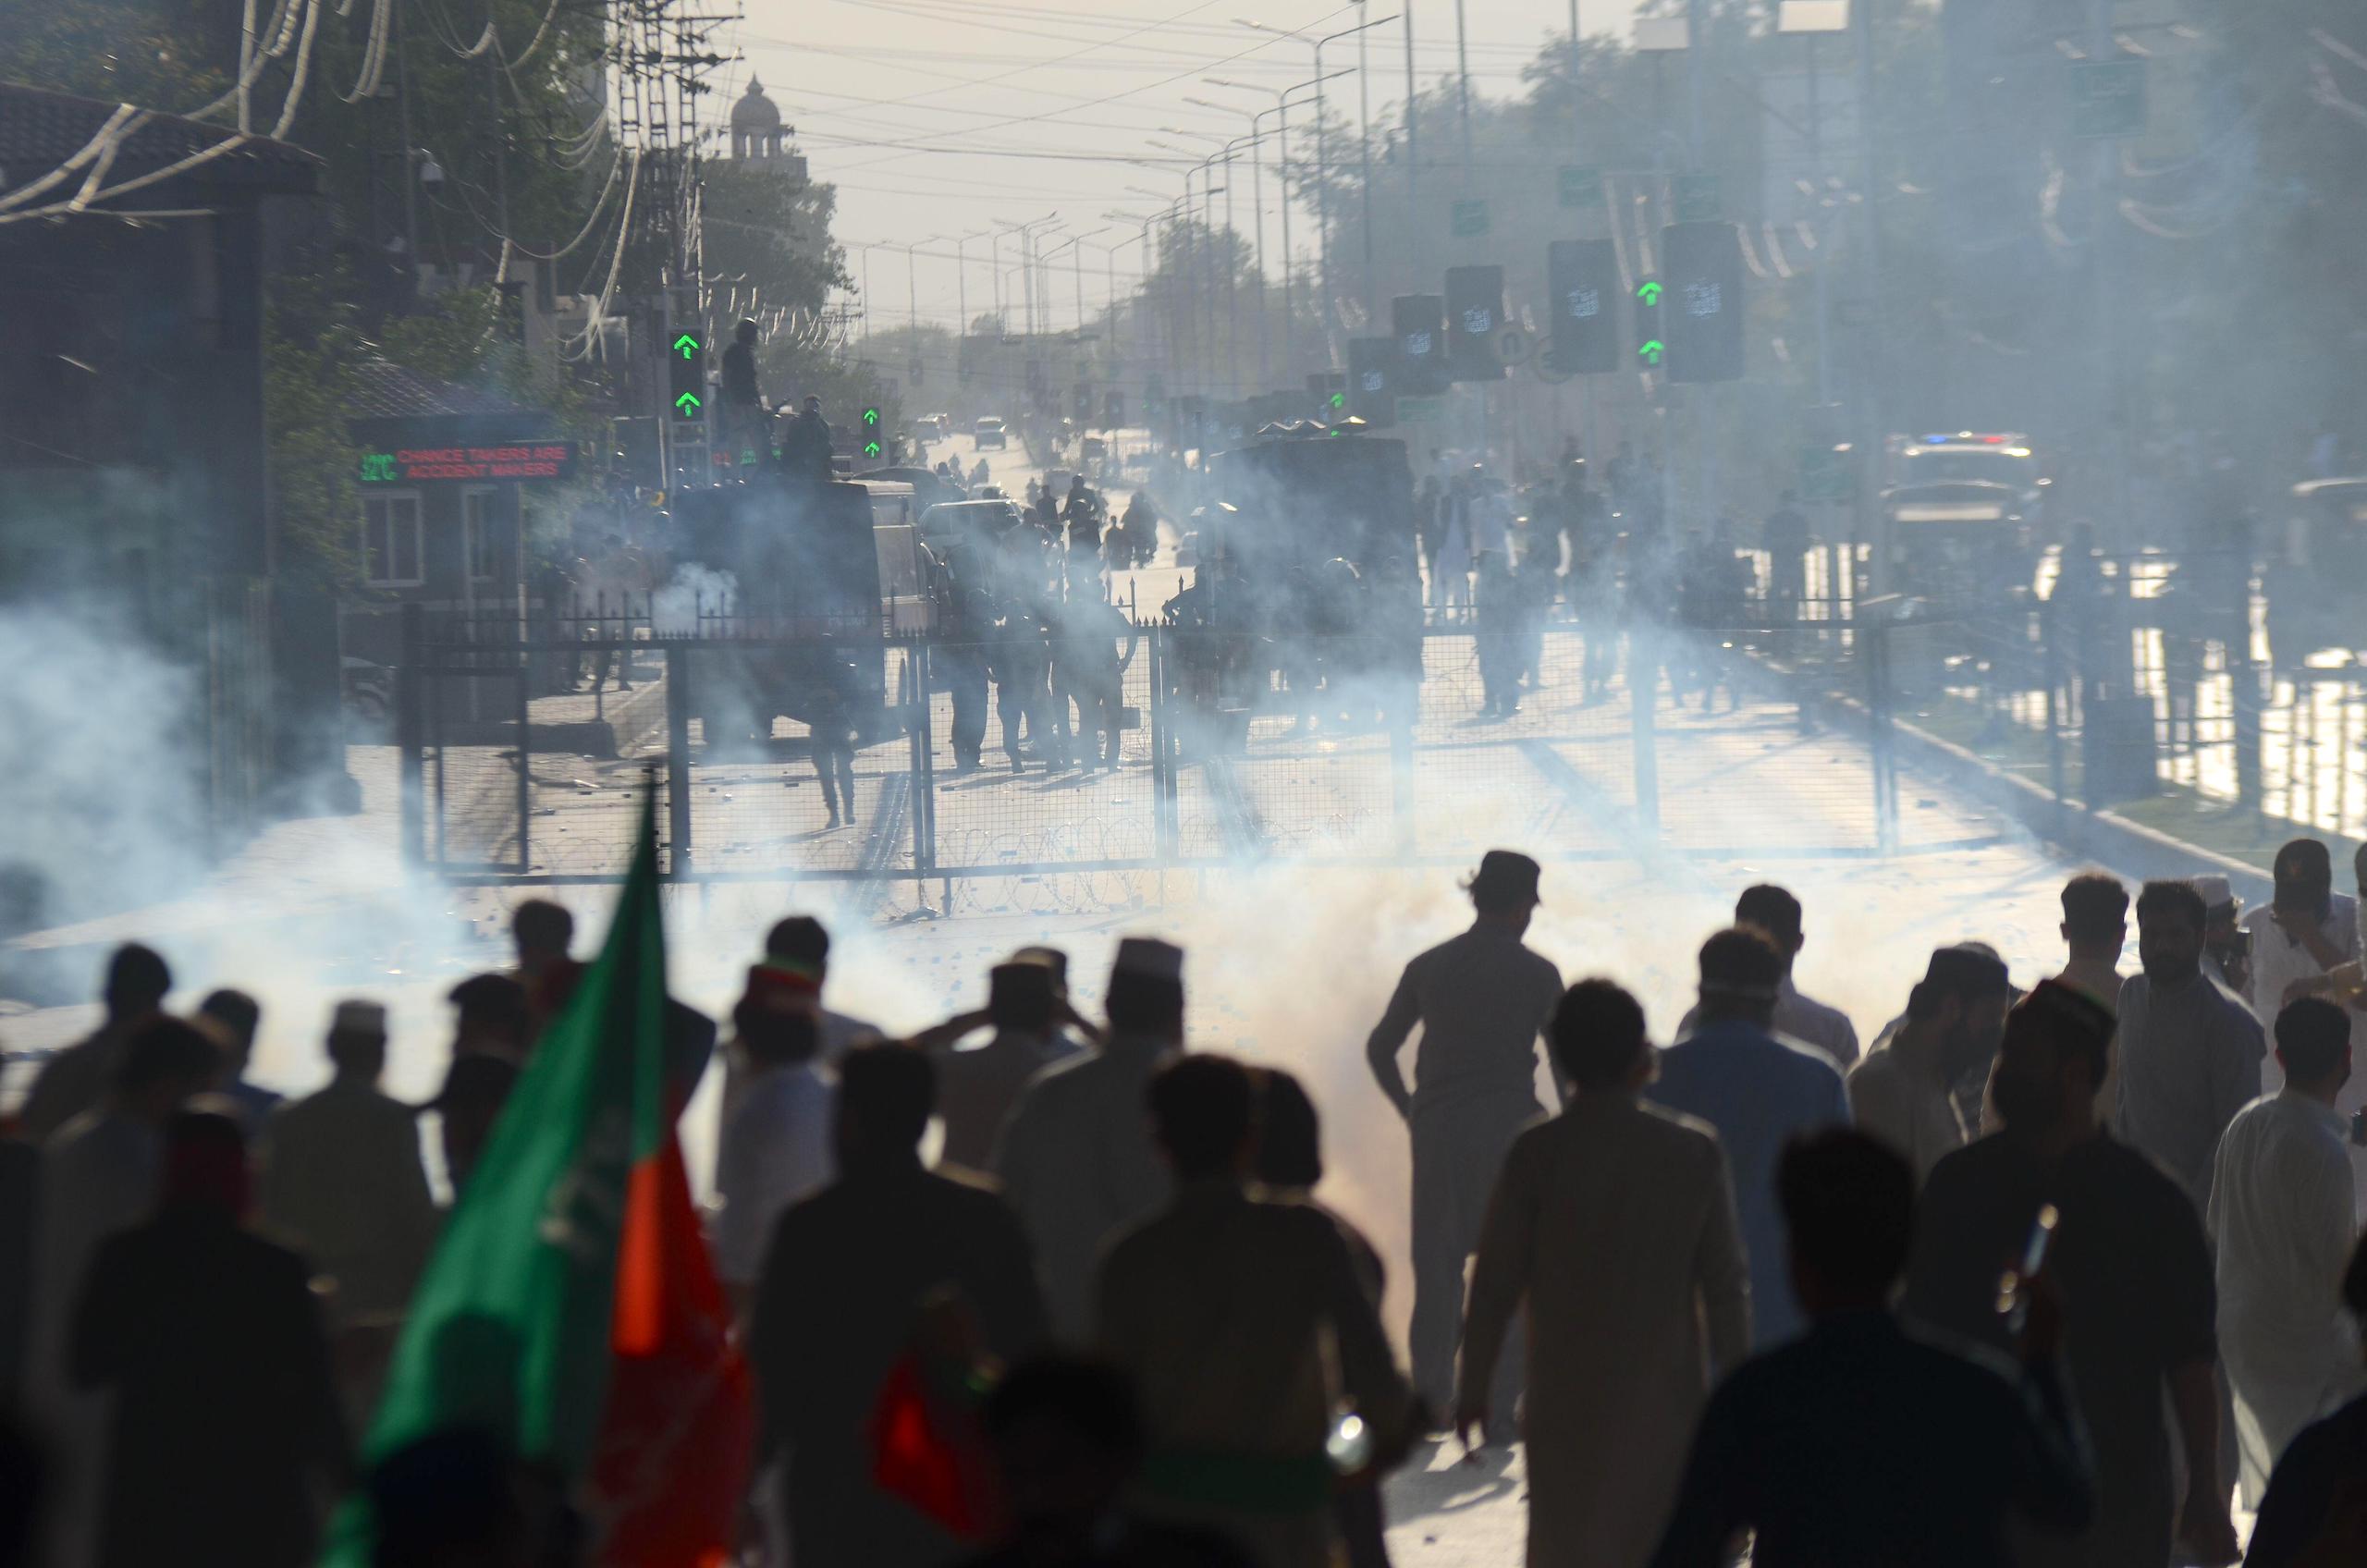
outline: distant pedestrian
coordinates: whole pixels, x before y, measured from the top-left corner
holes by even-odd
[[[49,1057],[17,1111],[19,1133],[34,1143],[43,1143],[72,1119],[98,1106],[105,1098],[124,1041],[156,1017],[173,983],[164,958],[141,944],[128,943],[115,949],[108,963],[103,995],[104,1017],[97,1031]]]
[[[766,1248],[780,1213],[825,1187],[833,1174],[831,1145],[835,1088],[817,1065],[819,1033],[812,1005],[813,986],[803,975],[760,963],[750,970],[744,993],[733,1013],[734,1048],[746,1074],[719,1136],[716,1188],[719,1210],[714,1235],[716,1272],[737,1305],[744,1307],[759,1276]]]
[[[261,1019],[261,1006],[246,992],[227,988],[212,991],[199,1005],[197,1021],[217,1030],[216,1045],[223,1056],[223,1075],[217,1093],[238,1107],[242,1132],[251,1139],[262,1132],[270,1113],[282,1100],[280,1094],[253,1084],[247,1075]]]
[[[2246,1568],[2343,1568],[2367,1560],[2367,1394],[2305,1429],[2285,1449],[2259,1509],[2245,1560]],[[2367,1238],[2354,1247],[2341,1282],[2341,1301],[2367,1343]]]
[[[1784,1242],[1774,1187],[1776,1159],[1788,1139],[1850,1121],[1841,1075],[1824,1053],[1783,1040],[1769,1030],[1782,979],[1782,954],[1772,939],[1755,926],[1736,926],[1712,935],[1699,949],[1699,1023],[1693,1035],[1661,1052],[1659,1081],[1644,1091],[1650,1102],[1699,1120],[1714,1128],[1725,1151],[1750,1278],[1754,1344],[1763,1348],[1791,1339],[1803,1326],[1784,1278]]]
[[[831,429],[824,414],[821,398],[810,394],[803,398],[802,411],[783,429],[779,460],[783,474],[795,485],[817,488],[832,481],[834,446]]]
[[[1806,564],[1810,544],[1809,520],[1799,509],[1795,493],[1787,488],[1781,493],[1776,508],[1764,521],[1762,539],[1769,557],[1770,582],[1769,593],[1776,618],[1784,621],[1796,619],[1798,606],[1806,595]]]
[[[2358,903],[2350,895],[2333,891],[2330,854],[2323,841],[2308,838],[2291,840],[2279,849],[2273,864],[2274,891],[2270,903],[2252,909],[2242,923],[2250,935],[2253,1011],[2264,1027],[2272,1026],[2286,1004],[2305,995],[2324,995],[2330,991],[2329,972],[2360,957],[2361,929]]]
[[[1845,1012],[1800,993],[1793,978],[1797,960],[1805,944],[1802,905],[1789,890],[1768,883],[1746,888],[1735,904],[1735,924],[1760,928],[1773,940],[1784,961],[1772,1023],[1775,1033],[1821,1050],[1845,1072],[1859,1060],[1859,1046],[1855,1027]],[[1689,1035],[1698,1023],[1699,1007],[1687,1011],[1675,1034],[1680,1039]]]
[[[2060,1214],[2045,1268],[2061,1293],[2066,1349],[2076,1400],[2095,1444],[2098,1512],[2086,1530],[2067,1542],[2022,1542],[2029,1568],[2108,1568],[2168,1562],[2174,1534],[2204,1564],[2226,1564],[2238,1555],[2221,1474],[2214,1270],[2201,1219],[2177,1182],[2101,1128],[2094,1101],[2112,1049],[2113,1017],[2071,987],[2049,981],[2039,986],[2009,1013],[1992,1087],[2003,1128],[1942,1160],[1925,1183],[1903,1306],[1912,1322],[2004,1352],[2013,1349],[2005,1318],[1996,1310],[2000,1269],[2025,1254],[2043,1206]],[[2165,1409],[2173,1411],[2189,1479],[2183,1499],[2174,1495]],[[2121,1019],[2131,1016],[2125,989]]]
[[[1802,1337],[1747,1363],[1711,1396],[1654,1568],[1719,1568],[1740,1531],[1754,1531],[1754,1568],[2000,1568],[2034,1560],[2014,1537],[2077,1531],[2091,1518],[2098,1496],[2073,1402],[2057,1367],[2061,1325],[2047,1297],[2033,1303],[2011,1358],[1963,1354],[1905,1330],[1889,1305],[1916,1231],[1913,1173],[1895,1154],[1851,1130],[1830,1129],[1787,1145],[1777,1172],[1792,1289],[1809,1325]],[[2163,1562],[2165,1556],[2103,1558],[2121,1568]]]
[[[2206,908],[2202,972],[2223,988],[2240,998],[2250,992],[2250,934],[2240,927],[2239,907],[2227,876],[2217,874],[2209,874],[2189,879]]]
[[[995,1156],[995,1170],[1033,1245],[1054,1333],[1074,1343],[1084,1342],[1091,1329],[1094,1282],[1102,1250],[1112,1238],[1156,1211],[1171,1196],[1171,1180],[1158,1154],[1141,1109],[1157,1070],[1184,1048],[1184,950],[1156,938],[1126,937],[1119,943],[1107,994],[1108,1036],[1100,1051],[1045,1069],[1024,1090],[1007,1122]]]
[[[1655,1069],[1642,1010],[1620,986],[1598,978],[1575,985],[1559,1002],[1551,1029],[1554,1060],[1576,1096],[1556,1119],[1526,1131],[1513,1146],[1491,1200],[1472,1283],[1458,1426],[1469,1444],[1485,1427],[1491,1375],[1516,1307],[1527,1306],[1528,1371],[1521,1424],[1529,1477],[1527,1563],[1533,1568],[1589,1564],[1624,1568],[1643,1562],[1669,1516],[1689,1439],[1712,1378],[1731,1372],[1750,1352],[1749,1281],[1723,1153],[1708,1125],[1642,1103],[1637,1095]]]
[[[723,446],[733,461],[747,466],[771,461],[769,435],[761,397],[755,352],[759,330],[757,322],[743,319],[736,325],[733,343],[720,354],[720,417],[717,423]]]
[[[143,1568],[165,1562],[239,1564],[243,1568],[299,1568],[314,1561],[324,1503],[348,1482],[350,1457],[321,1317],[303,1259],[244,1229],[249,1175],[243,1135],[231,1115],[193,1109],[176,1114],[164,1132],[161,1189],[153,1218],[105,1241],[93,1258],[74,1315],[68,1358],[79,1386],[109,1397],[112,1405],[100,1530],[99,1568]]]
[[[866,1044],[842,1062],[832,1138],[839,1176],[828,1187],[782,1214],[770,1240],[749,1321],[747,1343],[761,1398],[763,1453],[782,1463],[782,1500],[797,1568],[929,1568],[956,1555],[952,1537],[875,1479],[870,1429],[889,1372],[905,1354],[927,1303],[949,1292],[974,1319],[987,1352],[1008,1362],[1040,1348],[1044,1315],[1024,1237],[1012,1212],[988,1190],[922,1170],[918,1147],[934,1110],[934,1074],[925,1056],[898,1046]]]
[[[1454,1398],[1467,1262],[1478,1246],[1489,1202],[1508,1151],[1523,1128],[1542,1113],[1535,1087],[1540,1040],[1562,994],[1559,972],[1522,941],[1539,902],[1539,865],[1525,854],[1491,849],[1466,888],[1476,914],[1469,928],[1409,962],[1386,1010],[1367,1041],[1367,1058],[1382,1092],[1407,1124],[1411,1139],[1414,1299],[1409,1342],[1416,1388],[1434,1411],[1444,1415]],[[1506,1438],[1522,1375],[1519,1347],[1504,1357],[1490,1406]],[[1413,1088],[1407,1088],[1398,1059],[1416,1024],[1421,1026]]]
[[[2302,1428],[2361,1390],[2356,1326],[2346,1321],[2333,1293],[2359,1232],[2346,1123],[2333,1105],[2352,1072],[2349,1020],[2341,1008],[2322,998],[2302,998],[2288,1005],[2276,1023],[2276,1054],[2286,1078],[2283,1091],[2259,1098],[2237,1115],[2219,1143],[2206,1222],[2215,1254],[2221,1354],[2234,1394],[2235,1430],[2246,1504],[2257,1510],[2275,1461]]]
[[[1175,1180],[1172,1202],[1112,1243],[1099,1269],[1094,1341],[1139,1389],[1150,1452],[1139,1493],[1153,1517],[1217,1528],[1245,1545],[1263,1568],[1327,1568],[1333,1559],[1335,1459],[1326,1450],[1339,1414],[1351,1411],[1363,1425],[1371,1455],[1363,1463],[1341,1460],[1342,1484],[1373,1486],[1408,1445],[1413,1400],[1343,1235],[1328,1215],[1300,1204],[1256,1199],[1248,1191],[1257,1090],[1248,1070],[1222,1057],[1193,1056],[1167,1064],[1151,1084],[1147,1106],[1159,1147]]]
[[[1047,963],[1013,961],[995,966],[989,975],[989,996],[984,1011],[960,1015],[914,1039],[914,1044],[927,1051],[936,1064],[938,1083],[938,1109],[943,1130],[939,1163],[983,1173],[991,1171],[996,1144],[1020,1096],[1037,1072],[1077,1053],[1077,1047],[1061,1026],[1075,1017],[1057,990],[1054,973]],[[983,1026],[993,1030],[986,1041],[964,1049],[959,1042]]]
[[[2261,1094],[2264,1044],[2261,1027],[2238,1001],[2201,974],[2204,909],[2201,897],[2185,882],[2156,881],[2146,883],[2136,901],[2142,973],[2125,981],[2119,1003],[2118,1102],[2114,1123],[2122,1138],[2176,1177],[2200,1212],[2208,1203],[2214,1150],[2230,1120]]]
[[[332,1285],[330,1314],[340,1326],[382,1321],[403,1314],[440,1226],[424,1171],[414,1110],[379,1089],[387,1046],[385,1008],[363,1000],[337,1004],[325,1045],[335,1075],[317,1094],[281,1107],[269,1121],[270,1149],[261,1185],[261,1213],[267,1231],[299,1249]]]
[[[1924,976],[1910,994],[1905,1023],[1883,1048],[1870,1054],[1847,1073],[1846,1087],[1855,1125],[1907,1160],[1919,1186],[1939,1160],[1968,1142],[1970,1135],[1955,1100],[1955,1086],[1993,1054],[2011,993],[2005,965],[1987,954],[1959,946],[1934,950]]]

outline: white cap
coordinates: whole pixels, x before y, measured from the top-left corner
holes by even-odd
[[[337,1004],[332,1018],[332,1031],[336,1033],[385,1035],[387,1011],[382,1004],[365,1000],[345,1000]]]
[[[1112,975],[1127,975],[1180,986],[1183,982],[1184,949],[1172,944],[1154,937],[1130,937],[1121,939],[1113,963]]]
[[[2213,913],[2232,905],[2236,902],[2229,877],[2219,874],[2206,874],[2190,878],[2190,885],[2201,897],[2206,907],[2206,913]]]

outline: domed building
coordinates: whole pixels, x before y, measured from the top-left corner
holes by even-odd
[[[730,116],[731,157],[734,162],[770,167],[787,178],[803,181],[806,177],[806,161],[787,141],[793,129],[784,127],[779,108],[763,91],[760,80],[752,76],[745,92],[733,105]]]

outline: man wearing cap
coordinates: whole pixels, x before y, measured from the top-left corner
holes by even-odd
[[[316,1273],[335,1281],[330,1314],[340,1324],[402,1314],[437,1231],[437,1215],[424,1173],[414,1109],[378,1089],[386,1050],[386,1009],[375,1002],[350,1000],[337,1005],[325,1047],[335,1072],[326,1088],[276,1110],[269,1122],[269,1154],[258,1196],[264,1227],[307,1256]]]
[[[1066,1022],[1085,1026],[1067,1004],[1049,964],[1013,959],[990,970],[988,1001],[983,1010],[963,1013],[912,1038],[911,1044],[931,1055],[938,1072],[938,1110],[943,1135],[938,1163],[980,1172],[990,1171],[995,1143],[1022,1091],[1038,1072],[1082,1050],[1061,1026]],[[961,1041],[983,1027],[994,1031],[982,1044],[963,1049]]]
[[[2227,876],[2208,874],[2191,878],[2192,885],[2204,902],[2206,911],[2202,970],[2214,983],[2239,998],[2250,990],[2250,937],[2240,927],[2240,908]]]
[[[1885,1048],[1869,1055],[1847,1073],[1846,1089],[1855,1124],[1907,1159],[1919,1184],[1941,1158],[1968,1142],[1954,1099],[1954,1086],[1987,1057],[2001,1027],[2011,991],[2004,962],[1967,949],[1952,947],[1934,950],[1924,977],[1910,993],[1906,1023]]]
[[[1415,1296],[1408,1341],[1416,1386],[1434,1410],[1447,1411],[1454,1397],[1467,1261],[1478,1249],[1488,1204],[1510,1147],[1524,1127],[1542,1114],[1534,1088],[1539,1045],[1563,992],[1558,969],[1522,942],[1539,901],[1539,865],[1525,854],[1491,849],[1466,888],[1477,915],[1469,929],[1412,960],[1367,1044],[1367,1058],[1383,1093],[1410,1126],[1412,1151],[1412,1244]],[[1517,1344],[1500,1368],[1490,1407],[1501,1423],[1508,1423],[1523,1374]],[[1398,1056],[1417,1023],[1422,1030],[1413,1088],[1405,1084]]]
[[[1096,1268],[1109,1239],[1151,1215],[1170,1196],[1171,1183],[1144,1116],[1149,1084],[1158,1069],[1184,1048],[1183,949],[1155,937],[1125,937],[1119,943],[1107,996],[1109,1035],[1100,1052],[1055,1064],[1036,1075],[1013,1109],[993,1157],[994,1172],[1032,1242],[1053,1331],[1072,1342],[1081,1342],[1090,1330]]]
[[[1802,906],[1797,897],[1780,886],[1760,884],[1746,888],[1735,902],[1735,924],[1759,927],[1773,939],[1785,961],[1772,1023],[1776,1034],[1820,1049],[1846,1072],[1859,1060],[1859,1045],[1854,1026],[1846,1013],[1800,993],[1794,982],[1794,965],[1805,944]],[[1699,1021],[1699,1006],[1688,1011],[1678,1025],[1676,1038],[1690,1035]]]
[[[2024,1536],[2018,1559],[2030,1568],[2120,1568],[2167,1563],[2174,1532],[2201,1563],[2227,1564],[2238,1555],[2219,1467],[2220,1436],[2213,1263],[2195,1206],[2152,1160],[2103,1131],[2095,1102],[2112,1045],[2113,1017],[2072,987],[2047,980],[2009,1012],[1991,1089],[2002,1129],[1942,1159],[1924,1187],[1907,1277],[1905,1314],[1931,1329],[2010,1354],[2012,1325],[1996,1308],[2001,1264],[2026,1253],[2043,1204],[2060,1215],[2044,1268],[2060,1299],[2072,1390],[2094,1441],[2097,1514],[2087,1531],[2063,1541]],[[2165,1387],[2190,1477],[2183,1501],[2173,1494]],[[2121,1020],[2130,1017],[2125,986]]]
[[[2147,882],[2137,900],[2141,972],[2124,983],[2119,1004],[2119,1077],[2115,1125],[2122,1139],[2160,1164],[2181,1183],[2199,1211],[2208,1203],[2214,1158],[2221,1135],[2237,1112],[2260,1096],[2264,1042],[2261,1027],[2241,1004],[2201,974],[2205,909],[2201,896],[2184,881]]]
[[[1750,1278],[1754,1345],[1763,1348],[1793,1338],[1804,1324],[1785,1278],[1784,1232],[1774,1188],[1778,1157],[1788,1139],[1851,1120],[1841,1073],[1821,1052],[1779,1037],[1769,1029],[1782,973],[1782,953],[1758,927],[1736,926],[1713,934],[1699,949],[1699,1024],[1692,1035],[1662,1052],[1660,1081],[1644,1092],[1652,1104],[1707,1121],[1725,1146]]]

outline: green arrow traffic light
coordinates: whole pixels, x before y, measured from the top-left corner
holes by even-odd
[[[1652,306],[1658,303],[1663,291],[1662,284],[1655,280],[1648,280],[1637,288],[1637,297],[1645,306]]]
[[[882,444],[876,439],[865,441],[863,449],[864,455],[868,458],[879,458],[882,454]]]
[[[862,422],[866,428],[877,428],[880,420],[880,410],[875,407],[867,407],[862,410]]]
[[[1343,408],[1346,403],[1345,392],[1334,391],[1330,396],[1329,401],[1330,407],[1335,410]]]
[[[1657,366],[1661,363],[1664,351],[1664,345],[1659,339],[1650,339],[1640,346],[1637,350],[1638,354],[1648,365]]]
[[[690,417],[701,405],[701,399],[694,394],[685,392],[677,398],[674,405],[683,417]]]
[[[672,347],[680,352],[685,361],[691,360],[701,346],[698,338],[686,333],[677,337]]]

